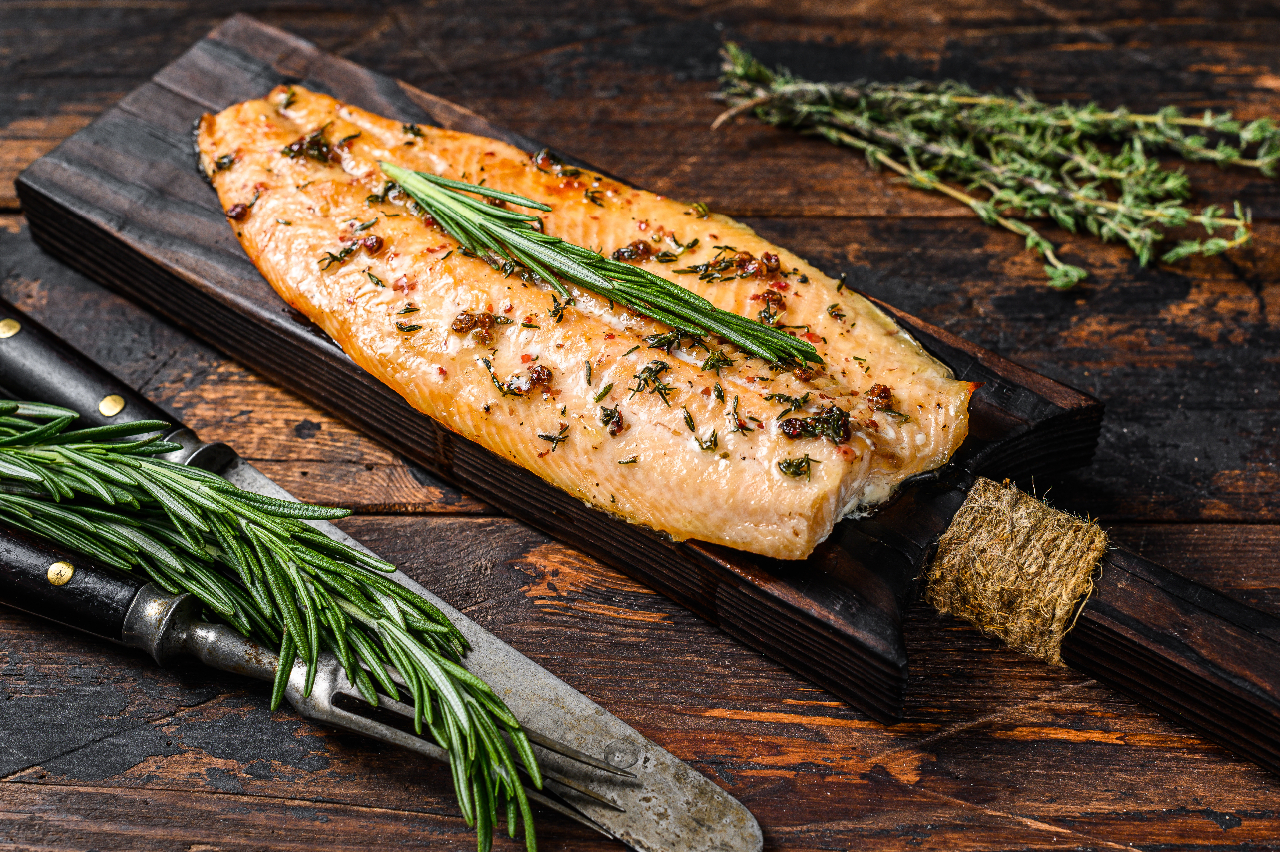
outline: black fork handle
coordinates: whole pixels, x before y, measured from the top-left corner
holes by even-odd
[[[123,641],[123,631],[128,611],[139,591],[148,582],[145,578],[120,572],[7,527],[0,525],[0,601],[22,611],[116,642]]]

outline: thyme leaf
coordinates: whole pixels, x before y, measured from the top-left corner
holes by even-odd
[[[1085,269],[1061,261],[1052,245],[1029,220],[1045,218],[1072,232],[1086,231],[1105,241],[1123,241],[1144,267],[1156,258],[1156,244],[1167,238],[1166,230],[1198,225],[1208,239],[1185,239],[1159,257],[1166,262],[1227,251],[1251,242],[1251,214],[1235,202],[1231,213],[1212,205],[1196,213],[1187,203],[1191,188],[1184,172],[1163,166],[1152,154],[1163,151],[1186,160],[1255,169],[1268,178],[1280,173],[1280,126],[1268,116],[1244,124],[1226,112],[1187,116],[1171,105],[1151,114],[1102,109],[1095,103],[1049,105],[1022,91],[1015,97],[982,93],[954,80],[940,83],[812,82],[764,65],[732,42],[725,46],[720,98],[730,105],[713,127],[744,111],[771,125],[793,128],[861,152],[872,166],[890,168],[915,188],[941,193],[969,207],[983,221],[1023,236],[1026,249],[1043,256],[1049,286],[1066,290],[1087,277]]]

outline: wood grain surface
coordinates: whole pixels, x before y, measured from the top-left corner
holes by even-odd
[[[839,150],[744,122],[711,135],[716,45],[731,36],[811,77],[957,76],[983,87],[1027,86],[1046,98],[1094,96],[1107,105],[1232,108],[1245,117],[1280,113],[1280,19],[1270,4],[997,2],[836,4],[723,2],[505,5],[472,3],[255,3],[251,11],[336,53],[470,106],[502,123],[668,194],[703,200],[916,315],[1103,399],[1108,408],[1098,457],[1089,469],[1041,486],[1059,507],[1100,517],[1118,543],[1253,605],[1280,613],[1280,274],[1277,183],[1241,173],[1191,170],[1206,202],[1240,197],[1259,221],[1253,249],[1174,268],[1139,269],[1123,250],[1060,234],[1065,256],[1096,274],[1072,294],[1050,293],[1015,238],[988,229],[941,200],[903,189]],[[866,719],[645,588],[448,488],[397,456],[46,258],[30,243],[6,178],[134,88],[243,3],[21,1],[0,6],[0,170],[0,292],[184,419],[207,439],[225,439],[300,497],[348,505],[361,513],[344,526],[487,627],[728,789],[758,815],[770,849],[1280,849],[1280,781],[1084,678],[998,649],[967,627],[916,608],[906,623],[911,666],[905,722],[888,728]],[[261,690],[196,666],[170,671],[8,611],[0,613],[0,846],[27,849],[471,848],[442,770],[268,711]],[[544,849],[599,849],[595,840],[550,815],[539,823]],[[424,531],[456,542],[456,556],[440,562],[422,559]]]

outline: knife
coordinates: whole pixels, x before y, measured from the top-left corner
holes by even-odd
[[[642,852],[665,850],[720,852],[763,849],[762,833],[751,812],[713,783],[400,572],[390,577],[433,603],[464,633],[472,648],[465,658],[466,667],[489,684],[523,724],[539,733],[538,758],[543,769],[585,787],[601,779],[602,770],[582,764],[578,758],[601,754],[607,767],[635,775],[608,785],[606,802],[570,792],[561,798],[611,836]],[[164,438],[183,446],[166,458],[214,472],[242,489],[281,499],[294,498],[224,444],[203,442],[185,426],[11,304],[0,299],[0,388],[11,397],[58,405],[81,413],[80,428],[143,420],[161,420],[175,424]],[[274,677],[275,652],[257,648],[230,630],[217,631],[192,619],[184,604],[140,581],[89,565],[83,557],[70,557],[16,537],[0,544],[0,558],[8,551],[37,581],[22,584],[47,596],[57,588],[50,566],[59,561],[75,566],[68,591],[83,597],[86,614],[71,625],[148,650],[160,661],[183,649],[219,666],[258,676],[269,667]],[[134,605],[137,624],[142,612],[167,613],[176,621],[165,630],[152,624],[148,633],[125,633],[125,617]],[[331,537],[369,553],[368,549],[327,522],[310,522]],[[22,592],[27,605],[40,615],[43,598]],[[333,695],[342,695],[341,668],[335,667]],[[545,746],[551,743],[567,745],[570,755],[559,754]],[[319,715],[315,708],[301,709],[304,715]],[[338,696],[339,710],[351,710]]]

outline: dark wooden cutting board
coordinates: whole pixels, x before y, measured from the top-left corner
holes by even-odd
[[[242,16],[232,18],[86,128],[25,170],[16,186],[36,241],[67,264],[149,308],[481,498],[659,590],[741,640],[879,719],[894,720],[901,712],[907,660],[899,625],[912,585],[914,568],[848,520],[806,561],[785,563],[698,542],[678,544],[597,511],[430,420],[360,369],[324,334],[281,301],[242,252],[211,189],[197,172],[191,129],[198,116],[262,94],[281,82],[295,82],[399,121],[433,124],[502,139],[531,152],[541,147],[454,104],[325,53],[306,42]],[[959,455],[970,469],[994,478],[1048,477],[1089,462],[1097,439],[1102,407],[1096,400],[882,304],[961,379],[983,383],[971,403],[971,432]]]

